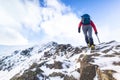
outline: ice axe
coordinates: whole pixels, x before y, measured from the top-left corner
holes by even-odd
[[[100,40],[97,34],[96,35],[99,43],[100,45]]]

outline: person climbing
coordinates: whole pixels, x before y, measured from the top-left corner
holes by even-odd
[[[80,34],[81,30],[81,25],[82,27],[82,28],[85,38],[86,44],[87,42],[88,47],[91,47],[91,49],[94,49],[95,47],[92,35],[92,28],[93,28],[96,35],[98,34],[96,27],[94,23],[90,18],[90,15],[88,14],[84,14],[81,16],[81,20],[78,27],[78,31]]]

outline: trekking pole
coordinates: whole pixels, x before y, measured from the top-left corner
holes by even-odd
[[[96,35],[99,43],[100,45],[100,40],[97,34]]]

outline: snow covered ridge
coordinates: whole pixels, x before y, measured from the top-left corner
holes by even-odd
[[[4,56],[0,57],[0,80],[120,80],[120,43],[115,41],[109,41],[111,42],[103,43],[96,45],[96,50],[92,50],[92,51],[88,48],[84,46],[73,46],[70,44],[59,44],[55,42],[52,42],[41,45],[36,45],[29,48],[16,50],[15,51],[10,54],[12,55]]]

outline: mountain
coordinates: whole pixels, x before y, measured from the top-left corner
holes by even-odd
[[[109,41],[111,42],[106,42],[96,45],[96,49],[94,50],[90,50],[88,47],[84,46],[73,46],[70,44],[61,44],[54,42],[50,42],[45,44],[39,45],[35,45],[31,47],[27,48],[16,49],[15,51],[9,53],[9,55],[1,55],[0,60],[0,80],[120,80],[120,43],[115,41]]]

